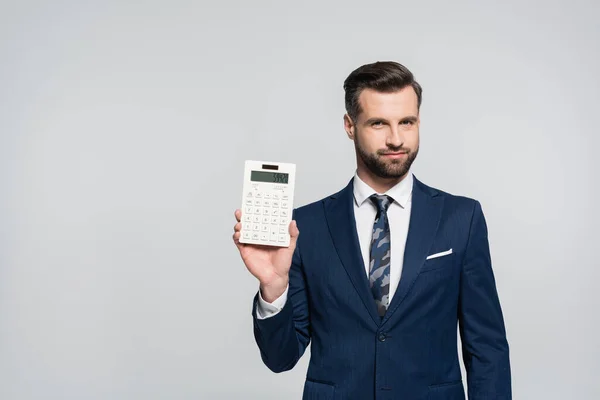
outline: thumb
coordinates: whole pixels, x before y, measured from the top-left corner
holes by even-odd
[[[300,233],[295,220],[292,220],[289,226],[290,239],[291,245],[292,243],[295,245],[297,240]]]

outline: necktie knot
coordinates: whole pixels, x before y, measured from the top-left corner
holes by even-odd
[[[378,213],[383,213],[387,212],[388,209],[391,204],[392,200],[391,196],[385,195],[374,194],[370,196],[370,200],[374,203],[378,210]]]

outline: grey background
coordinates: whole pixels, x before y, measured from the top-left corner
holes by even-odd
[[[231,240],[235,208],[240,206],[244,159],[296,162],[297,166],[296,207],[314,201],[342,188],[354,174],[354,149],[343,130],[343,80],[356,66],[377,60],[395,60],[408,65],[424,88],[420,153],[413,172],[428,185],[481,200],[487,220],[494,265],[511,347],[514,399],[600,399],[598,267],[598,147],[600,5],[597,1],[419,2],[286,2],[110,1],[0,2],[0,399],[269,399],[300,398],[309,352],[293,371],[275,376],[263,366],[252,336],[251,301],[258,284],[246,270]]]

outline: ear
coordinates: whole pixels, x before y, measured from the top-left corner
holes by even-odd
[[[347,113],[344,116],[344,128],[350,140],[354,140],[355,126],[352,120]]]

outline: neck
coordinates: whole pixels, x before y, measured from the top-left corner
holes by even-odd
[[[386,192],[404,179],[405,179],[409,172],[400,177],[396,178],[383,178],[378,176],[374,174],[363,165],[359,165],[357,169],[357,174],[362,181],[363,181],[378,193],[382,194]]]

